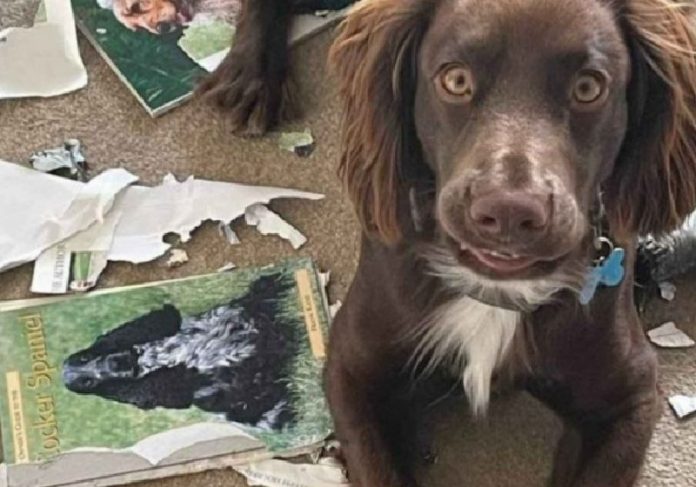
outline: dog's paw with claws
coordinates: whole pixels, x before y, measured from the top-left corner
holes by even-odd
[[[257,136],[262,135],[279,123],[291,119],[295,114],[295,105],[291,95],[293,91],[289,80],[283,71],[265,69],[259,61],[260,57],[242,53],[232,50],[217,70],[202,81],[198,88],[198,94],[223,111],[227,112],[227,118],[234,133],[247,136]]]

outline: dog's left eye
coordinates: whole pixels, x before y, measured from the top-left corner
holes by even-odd
[[[575,79],[572,90],[572,99],[576,106],[593,106],[604,100],[607,92],[607,79],[605,75],[598,71],[586,71],[580,73]]]
[[[473,99],[475,91],[475,83],[471,70],[461,65],[451,65],[442,70],[438,76],[437,85],[441,94],[450,99],[454,99],[453,101],[468,103]]]

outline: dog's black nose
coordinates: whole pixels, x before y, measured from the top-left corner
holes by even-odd
[[[157,24],[157,30],[159,34],[167,34],[172,32],[176,29],[176,25],[174,23],[168,22],[161,22]]]
[[[549,224],[550,218],[550,208],[549,201],[541,196],[519,191],[513,192],[495,192],[477,197],[473,200],[470,209],[472,221],[476,229],[482,236],[498,240],[510,240],[535,238],[543,234]]]

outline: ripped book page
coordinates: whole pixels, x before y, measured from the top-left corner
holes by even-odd
[[[205,221],[214,221],[228,225],[234,220],[244,215],[248,208],[282,198],[295,198],[318,200],[324,197],[320,194],[289,189],[190,179],[180,183],[172,176],[167,176],[162,185],[151,188],[137,187],[129,188],[119,200],[116,207],[123,212],[123,217],[115,232],[112,248],[109,253],[109,260],[136,263],[152,261],[167,252],[171,246],[163,241],[165,234],[176,233],[184,243],[191,238],[191,232]],[[289,225],[278,217],[279,222],[274,218],[269,229],[287,235],[293,245],[299,242],[299,236],[288,229]]]
[[[62,95],[83,88],[87,83],[87,74],[79,53],[74,18],[70,2],[66,0],[44,0],[42,8],[46,18],[46,22],[38,22],[31,28],[9,28],[0,32],[0,98],[45,97]]]
[[[78,182],[46,174],[11,163],[0,161],[0,179],[3,183],[3,189],[0,193],[0,241],[0,272],[8,269],[35,260],[42,252],[99,222],[103,222],[111,209],[115,199],[127,186],[137,181],[137,177],[122,168],[105,171],[87,183]]]

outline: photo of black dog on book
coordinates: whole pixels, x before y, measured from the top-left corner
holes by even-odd
[[[100,396],[105,399],[130,404],[144,410],[158,408],[187,409],[194,406],[206,412],[224,414],[227,420],[266,430],[280,430],[293,420],[288,380],[288,365],[297,352],[297,338],[293,327],[282,323],[284,318],[278,304],[293,288],[293,281],[280,274],[259,277],[243,296],[194,316],[184,316],[174,305],[168,305],[136,318],[101,336],[89,347],[73,354],[64,361],[62,375],[65,386],[74,393]]]

